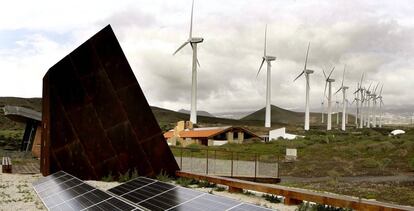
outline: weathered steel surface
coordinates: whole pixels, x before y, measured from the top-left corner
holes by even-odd
[[[41,172],[46,175],[62,170],[82,179],[99,179],[110,174],[116,175],[135,169],[143,176],[154,176],[163,171],[172,175],[178,170],[178,166],[164,138],[161,130],[116,38],[109,25],[103,29],[49,69],[43,79],[43,96]]]

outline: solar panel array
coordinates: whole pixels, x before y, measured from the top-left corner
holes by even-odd
[[[34,183],[33,186],[35,190],[47,208],[52,211],[81,210],[123,210],[127,211],[134,210],[142,210],[135,206],[122,200],[118,197],[109,194],[93,187],[87,184],[75,177],[62,171],[60,171],[47,177],[42,178]]]
[[[60,170],[59,172],[43,178],[32,184],[35,190],[45,205],[49,210],[60,210],[64,211],[69,210],[123,210],[127,211],[136,210],[172,210],[179,211],[183,210],[206,211],[226,210],[237,211],[266,211],[271,209],[269,209],[227,198],[173,185],[144,177],[140,177],[132,180],[110,189],[106,192],[95,188],[87,184],[75,177]]]
[[[180,211],[184,210],[205,211],[221,210],[240,211],[263,211],[272,210],[266,208],[257,206],[252,204],[243,203],[239,201],[190,189],[176,186],[155,180],[143,177],[140,177],[110,189],[108,191],[121,197],[127,199],[137,205],[154,211],[163,210],[171,210]]]

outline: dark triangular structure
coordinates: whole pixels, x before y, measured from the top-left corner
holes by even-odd
[[[143,176],[154,176],[163,171],[173,176],[178,166],[168,146],[163,137],[162,132],[115,36],[109,25],[103,29],[52,67],[43,78],[43,101],[41,171],[44,176],[62,170],[74,175],[82,179],[99,179],[110,174],[116,175],[135,169]]]

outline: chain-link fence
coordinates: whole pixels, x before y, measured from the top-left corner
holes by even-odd
[[[179,166],[182,171],[214,175],[237,177],[252,177],[250,178],[263,177],[278,178],[279,174],[278,167],[279,159],[278,155],[266,154],[244,153],[240,152],[212,149],[176,147],[171,147],[172,151]]]

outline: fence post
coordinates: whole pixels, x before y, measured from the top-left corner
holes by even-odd
[[[254,177],[254,181],[256,181],[257,175],[257,153],[255,153],[255,170]]]
[[[231,164],[231,177],[233,177],[233,163],[234,157],[234,153],[232,150]]]
[[[209,151],[207,147],[207,151],[206,149],[207,153],[206,158],[206,176],[208,174],[209,164]]]
[[[180,150],[180,169],[183,170],[182,161],[183,163],[183,147],[181,147]]]
[[[214,150],[214,174],[216,174],[216,154],[217,150]]]

